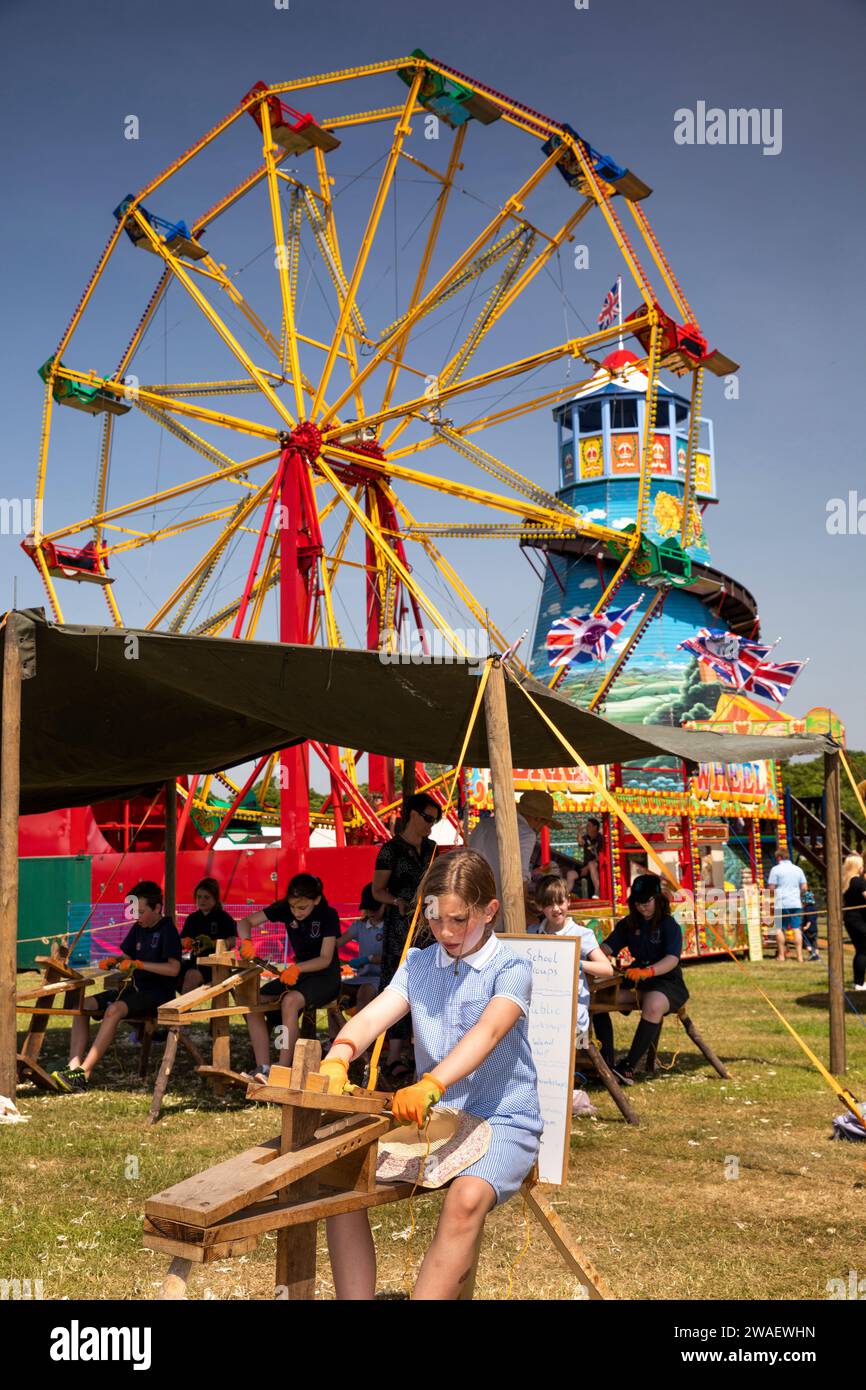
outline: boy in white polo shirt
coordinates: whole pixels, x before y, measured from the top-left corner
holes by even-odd
[[[610,977],[614,974],[612,961],[601,949],[592,930],[574,921],[569,914],[569,897],[566,882],[557,875],[548,875],[539,880],[533,897],[543,917],[535,930],[541,934],[578,937],[580,941],[580,964],[576,1030],[578,1045],[582,1045],[580,1040],[589,1032],[590,1018],[589,1010],[590,996],[588,976],[603,978]]]

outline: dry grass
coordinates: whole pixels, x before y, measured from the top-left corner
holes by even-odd
[[[630,1092],[643,1123],[637,1129],[624,1125],[605,1092],[592,1091],[600,1118],[574,1122],[569,1184],[554,1195],[560,1215],[619,1298],[822,1299],[828,1282],[863,1266],[863,1227],[866,1214],[866,1147],[829,1142],[831,1119],[842,1107],[751,987],[749,978],[761,984],[820,1056],[826,1057],[826,977],[823,966],[766,963],[742,973],[725,963],[689,972],[695,1022],[730,1067],[734,1080],[720,1082],[674,1023],[666,1024],[662,1061],[671,1061],[671,1046],[683,1044],[674,1069]],[[30,1123],[0,1130],[0,1196],[5,1214],[0,1277],[42,1279],[45,1297],[151,1298],[164,1274],[166,1258],[140,1249],[141,1212],[146,1196],[273,1133],[274,1120],[236,1095],[216,1101],[203,1089],[182,1052],[162,1122],[152,1130],[145,1126],[149,1092],[136,1078],[137,1049],[125,1042],[108,1058],[95,1089],[85,1096],[60,1097],[23,1089],[18,1105]],[[514,1298],[569,1299],[579,1296],[576,1284],[518,1198],[492,1214],[488,1222],[477,1286],[478,1297],[504,1298],[512,1274]],[[416,1236],[408,1242],[409,1214],[404,1204],[373,1211],[382,1290],[400,1291],[428,1241],[439,1208],[436,1196],[415,1199]],[[270,1298],[273,1278],[273,1240],[265,1237],[251,1255],[196,1271],[190,1285],[191,1297]],[[866,1092],[866,1025],[848,1016],[849,1084],[857,1095]],[[66,1029],[59,1023],[49,1033],[43,1056],[52,1066],[65,1057]],[[320,1296],[333,1295],[324,1248],[320,1262]],[[630,1038],[633,1020],[617,1020],[618,1042]],[[726,1178],[726,1160],[737,1159],[739,1178]],[[514,1269],[528,1230],[530,1244]]]

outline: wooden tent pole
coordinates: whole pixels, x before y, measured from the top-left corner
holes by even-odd
[[[176,778],[171,778],[165,782],[165,854],[164,877],[164,914],[174,919],[176,913],[177,861],[177,799]]]
[[[504,672],[500,662],[494,658],[484,693],[484,702],[489,762],[493,789],[495,826],[500,869],[502,927],[506,933],[524,933],[526,929],[526,914],[518,829]]]
[[[415,793],[417,783],[416,776],[416,764],[413,758],[404,757],[401,784],[401,794],[402,800],[400,822],[398,830],[406,823],[406,803]]]
[[[825,751],[824,758],[825,809],[825,844],[829,994],[829,1022],[830,1036],[829,1069],[834,1075],[843,1075],[846,1070],[845,1010],[843,977],[844,967],[843,945],[841,868],[842,862],[840,803],[840,760],[838,747]]]
[[[18,617],[13,611],[6,618],[3,651],[2,700],[2,731],[0,751],[0,1094],[13,1099],[16,1093],[17,1068],[16,997],[19,866],[18,862],[19,832],[21,701],[22,665]]]

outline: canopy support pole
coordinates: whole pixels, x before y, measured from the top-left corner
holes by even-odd
[[[13,611],[6,618],[3,651],[2,704],[2,746],[0,750],[0,1094],[14,1099],[17,1079],[17,1048],[15,991],[17,964],[17,934],[19,871],[18,859],[19,837],[20,757],[22,662],[18,617]]]
[[[165,832],[164,897],[164,914],[174,920],[176,913],[177,881],[177,797],[176,778],[171,778],[165,782],[165,812],[164,816]]]
[[[842,895],[841,872],[842,857],[840,803],[840,759],[838,747],[825,751],[824,758],[825,809],[825,846],[829,993],[829,1071],[838,1077],[846,1072],[845,1008],[843,975],[844,967],[842,917]]]
[[[488,757],[491,774],[494,803],[494,816],[499,862],[502,897],[501,907],[503,930],[507,933],[526,933],[526,915],[513,776],[513,768],[504,674],[501,662],[494,657],[484,694],[484,702],[488,747]]]

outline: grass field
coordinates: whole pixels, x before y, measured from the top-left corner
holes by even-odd
[[[669,1064],[674,1046],[682,1048],[673,1069],[629,1092],[643,1124],[627,1127],[604,1091],[591,1091],[599,1119],[574,1121],[568,1185],[552,1194],[559,1214],[620,1299],[824,1299],[829,1280],[865,1274],[866,1145],[830,1142],[831,1120],[843,1107],[750,985],[759,983],[823,1060],[827,1051],[826,974],[824,965],[766,962],[741,973],[730,963],[688,970],[694,1021],[727,1064],[734,1079],[724,1083],[704,1063],[675,1022],[666,1025],[660,1059]],[[277,1132],[276,1114],[245,1102],[240,1091],[224,1100],[215,1100],[196,1078],[187,1055],[181,1051],[159,1125],[145,1125],[150,1090],[137,1080],[138,1048],[125,1041],[109,1056],[89,1094],[79,1096],[44,1095],[23,1086],[17,1104],[29,1123],[0,1128],[0,1196],[4,1218],[0,1242],[0,1278],[41,1279],[44,1298],[153,1298],[168,1259],[140,1248],[141,1213],[146,1196]],[[528,1225],[519,1197],[490,1215],[475,1296],[489,1298],[517,1299],[573,1299],[580,1291],[538,1226]],[[379,1290],[398,1294],[426,1248],[440,1200],[428,1195],[414,1200],[415,1236],[408,1240],[410,1217],[405,1203],[375,1209],[371,1216],[379,1254]],[[269,1299],[272,1295],[274,1241],[266,1236],[249,1256],[193,1271],[190,1298]],[[866,1022],[848,1015],[849,1085],[861,1099],[866,1090]],[[50,1068],[66,1058],[67,1020],[49,1029],[42,1059]],[[324,1248],[319,1261],[321,1298],[333,1293]],[[616,1020],[618,1045],[630,1039],[633,1021]],[[232,1035],[236,1061],[247,1059],[241,1030]]]

